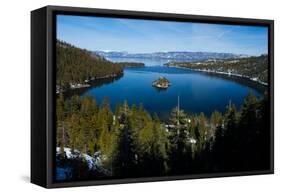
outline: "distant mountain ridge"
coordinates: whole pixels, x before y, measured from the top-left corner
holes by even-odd
[[[123,58],[153,58],[177,60],[181,59],[182,60],[195,61],[199,61],[211,59],[233,59],[249,57],[248,55],[240,54],[227,53],[209,52],[190,52],[184,51],[180,52],[174,51],[164,52],[144,53],[130,53],[126,52],[110,51],[93,51],[93,53],[97,54],[106,58],[122,57]]]

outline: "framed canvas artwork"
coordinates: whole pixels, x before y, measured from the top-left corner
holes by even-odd
[[[269,20],[235,18],[127,11],[48,6],[31,12],[31,134],[31,182],[48,188],[89,185],[140,182],[245,175],[252,175],[273,173],[273,22]]]

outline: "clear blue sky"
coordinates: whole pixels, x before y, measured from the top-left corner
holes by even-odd
[[[132,53],[161,52],[162,51],[197,51],[220,52],[224,52],[240,54],[257,55],[267,53],[268,47],[268,33],[266,27],[210,24],[179,22],[159,21],[113,18],[57,15],[57,38],[72,44],[78,47],[94,51],[96,50],[111,51],[126,51]]]

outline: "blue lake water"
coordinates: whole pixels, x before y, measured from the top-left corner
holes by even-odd
[[[134,59],[130,60],[126,59],[110,59],[116,61],[136,61],[145,63],[147,67],[137,68],[126,68],[123,77],[110,83],[97,87],[92,87],[83,92],[81,96],[89,95],[94,97],[100,104],[105,96],[109,97],[113,111],[117,103],[122,103],[126,100],[129,105],[142,103],[145,108],[152,113],[157,113],[161,119],[167,118],[172,108],[176,107],[178,96],[180,97],[180,107],[190,113],[198,113],[202,112],[209,116],[214,110],[217,110],[223,112],[230,101],[238,107],[240,107],[244,100],[244,97],[251,91],[258,97],[262,97],[262,93],[246,84],[242,84],[236,81],[222,78],[190,70],[162,66],[168,61],[155,59],[151,60],[147,59]],[[167,90],[160,90],[152,86],[152,82],[161,76],[166,77],[172,84]]]

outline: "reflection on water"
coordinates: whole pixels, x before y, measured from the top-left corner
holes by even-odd
[[[66,98],[72,97],[70,96],[77,94],[75,95],[80,95],[84,93],[93,88],[98,88],[108,84],[114,83],[113,82],[118,80],[124,75],[120,75],[120,76],[112,78],[108,78],[98,79],[90,82],[91,87],[86,87],[80,88],[73,90],[66,90],[68,91],[64,93],[66,94],[64,94]]]
[[[209,116],[215,110],[223,112],[230,101],[239,108],[243,102],[246,95],[251,91],[258,97],[262,97],[264,92],[267,88],[263,86],[259,85],[254,82],[239,78],[193,71],[189,70],[163,66],[169,60],[149,59],[139,59],[117,58],[115,62],[126,61],[140,62],[145,63],[146,67],[134,68],[126,68],[123,75],[119,77],[102,79],[91,82],[91,87],[87,88],[82,88],[75,90],[71,90],[66,93],[66,97],[70,97],[74,94],[79,94],[81,97],[90,95],[96,99],[99,105],[105,96],[109,97],[112,110],[114,110],[117,104],[123,103],[126,99],[129,105],[136,104],[141,104],[151,113],[157,113],[162,120],[167,119],[170,113],[171,109],[177,106],[178,95],[180,98],[180,107],[186,111],[192,113],[198,113],[202,112]],[[171,82],[171,86],[165,90],[156,88],[152,86],[152,82],[161,76],[165,76]]]
[[[171,109],[177,105],[177,97],[180,96],[180,107],[190,113],[198,113],[203,112],[208,115],[215,110],[223,112],[230,101],[238,107],[242,104],[245,96],[251,91],[258,97],[262,97],[262,88],[260,91],[257,87],[253,87],[253,83],[242,80],[235,80],[235,78],[229,78],[225,79],[224,77],[193,71],[185,69],[180,69],[172,67],[158,66],[149,66],[151,67],[133,68],[129,68],[125,69],[123,77],[112,80],[101,80],[93,83],[93,87],[81,90],[83,91],[78,93],[82,96],[89,95],[95,97],[98,103],[101,103],[104,96],[109,97],[112,109],[114,110],[116,104],[124,102],[126,100],[130,105],[142,103],[147,110],[152,113],[157,113],[161,119],[165,119],[169,116]],[[152,82],[161,76],[165,76],[172,84],[167,90],[159,90],[152,86]]]

